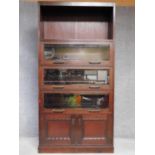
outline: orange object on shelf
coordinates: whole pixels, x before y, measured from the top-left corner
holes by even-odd
[[[77,104],[81,104],[81,99],[82,99],[80,95],[76,96],[76,102]]]

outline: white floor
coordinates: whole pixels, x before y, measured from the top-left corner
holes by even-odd
[[[23,138],[20,138],[20,148],[19,155],[45,155],[47,154],[40,154],[37,152],[38,144],[38,138],[34,137],[28,138],[21,137]],[[115,137],[115,153],[113,154],[109,154],[111,153],[107,154],[106,153],[103,155],[133,155],[135,154],[134,147],[134,140],[128,139],[116,139]],[[82,155],[81,152],[80,155]]]

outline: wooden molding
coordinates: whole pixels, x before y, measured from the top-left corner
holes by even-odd
[[[135,0],[22,0],[20,1],[33,2],[112,2],[116,3],[117,6],[133,6],[131,7],[135,6]]]

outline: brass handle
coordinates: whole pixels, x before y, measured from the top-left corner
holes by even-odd
[[[91,89],[99,89],[101,87],[99,86],[92,86],[94,85],[88,87]]]
[[[64,86],[53,86],[53,89],[64,89]]]
[[[62,113],[66,110],[62,109],[53,109],[52,112],[58,113]]]
[[[101,62],[99,61],[89,61],[89,64],[101,64]]]
[[[54,61],[54,64],[64,64],[64,61]]]
[[[87,111],[92,112],[99,112],[101,110],[99,109],[90,109]]]

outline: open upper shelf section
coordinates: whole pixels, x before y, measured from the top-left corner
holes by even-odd
[[[94,5],[88,6],[73,5],[72,7],[68,5],[41,5],[40,8],[40,22],[41,36],[41,40],[45,40],[66,41],[93,41],[108,40],[112,40],[113,38],[113,15],[114,11],[113,9],[113,5],[107,6],[98,6],[100,5],[95,6],[95,3]]]

